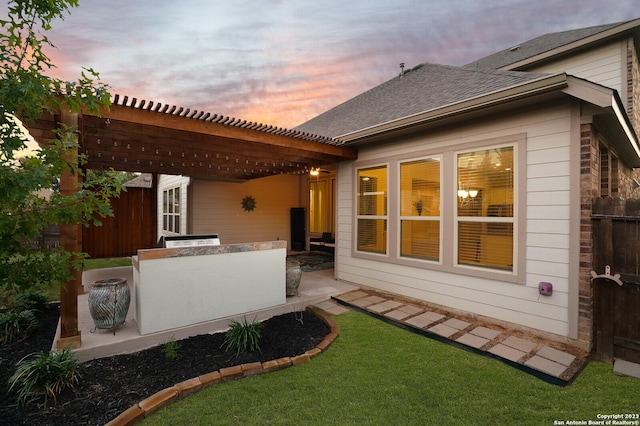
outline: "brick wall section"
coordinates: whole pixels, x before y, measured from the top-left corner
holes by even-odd
[[[578,340],[586,342],[588,347],[592,347],[592,321],[593,317],[592,306],[592,290],[590,276],[593,260],[593,245],[591,216],[592,206],[592,200],[599,195],[601,183],[599,174],[600,168],[600,149],[596,132],[591,124],[582,124],[581,129],[580,146],[581,156],[580,160],[581,174],[580,179],[581,195],[580,247],[579,286],[579,305]]]
[[[627,111],[628,115],[637,135],[640,135],[640,63],[633,38],[629,37],[627,41]],[[633,178],[640,182],[640,170],[632,170],[627,168],[627,170],[622,170],[619,176],[619,184],[620,188],[618,196],[622,198],[631,198],[640,199],[640,188],[633,188]]]
[[[614,171],[615,177],[618,179],[613,183],[617,185],[617,191],[611,194],[613,198],[632,199],[630,198],[640,199],[640,188],[634,188],[634,184],[633,182],[634,178],[638,181],[640,181],[640,169],[632,169],[626,165],[623,161],[617,158]]]
[[[640,170],[632,170],[626,163],[607,147],[600,143],[597,131],[592,124],[582,124],[580,139],[580,167],[581,171],[580,182],[581,215],[580,230],[579,299],[578,340],[586,342],[590,349],[593,345],[593,297],[590,273],[593,269],[593,241],[591,216],[593,199],[601,195],[605,195],[623,198],[640,198],[640,188],[633,189],[633,179],[640,179]],[[636,133],[640,135],[640,67],[632,37],[627,40],[627,99],[625,99],[628,114]]]
[[[608,195],[613,198],[632,199],[640,199],[640,188],[634,188],[634,178],[640,182],[640,169],[631,169],[621,158],[614,154],[610,154],[610,186],[611,190],[610,194],[601,193],[602,196]]]
[[[627,105],[627,112],[633,126],[637,134],[640,134],[640,68],[639,59],[635,47],[633,38],[627,38],[627,97],[626,101]]]
[[[624,198],[640,198],[640,188],[633,188],[633,179],[640,176],[640,170],[633,170],[620,158],[600,141],[597,130],[592,124],[582,124],[580,139],[580,164],[581,174],[580,178],[581,204],[580,240],[579,303],[578,340],[586,342],[590,348],[592,344],[593,317],[591,277],[590,273],[593,269],[593,241],[591,216],[593,199],[602,195]]]

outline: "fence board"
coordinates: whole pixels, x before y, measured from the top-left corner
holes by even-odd
[[[83,251],[87,253],[93,258],[121,257],[135,255],[138,249],[155,247],[157,243],[156,228],[157,223],[155,189],[145,188],[127,188],[127,192],[122,192],[119,198],[112,198],[111,205],[115,216],[102,219],[102,226],[92,226],[83,229]]]
[[[614,358],[621,358],[633,362],[640,363],[640,200],[624,200],[605,197],[594,199],[592,212],[593,236],[593,268],[599,274],[603,273],[606,266],[610,266],[612,274],[620,274],[624,285],[620,286],[612,281],[604,279],[595,279],[593,283],[594,357],[606,362],[612,362]]]

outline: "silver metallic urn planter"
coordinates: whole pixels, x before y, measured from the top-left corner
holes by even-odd
[[[91,288],[88,299],[89,310],[95,325],[95,328],[112,330],[115,335],[115,330],[125,323],[126,318],[130,303],[130,290],[126,279],[122,278],[112,278],[95,281],[93,282]]]
[[[298,293],[298,288],[300,284],[302,272],[300,262],[292,259],[286,259],[286,296],[296,296]]]

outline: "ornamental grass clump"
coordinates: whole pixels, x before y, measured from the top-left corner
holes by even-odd
[[[223,345],[226,351],[234,349],[236,350],[236,356],[248,350],[252,352],[257,350],[261,353],[259,342],[263,324],[255,319],[251,322],[248,322],[245,316],[242,322],[232,320],[229,325],[229,329],[226,333]]]
[[[7,344],[20,341],[29,336],[38,323],[32,311],[28,310],[11,310],[9,311],[0,313],[0,344]]]
[[[67,388],[73,389],[78,382],[80,376],[78,363],[69,347],[58,351],[52,351],[48,353],[41,352],[37,354],[28,355],[18,362],[17,371],[9,378],[9,392],[16,388],[18,392],[18,403],[24,405],[29,398],[45,395],[45,403],[49,397],[53,397],[55,403],[57,395]]]
[[[27,293],[21,293],[15,296],[14,301],[14,307],[19,308],[25,310],[30,310],[36,313],[43,312],[45,309],[48,301],[46,295],[41,293],[25,292]]]
[[[170,360],[175,360],[179,358],[179,354],[178,352],[180,347],[180,343],[172,336],[167,342],[163,344],[163,350],[166,358]]]

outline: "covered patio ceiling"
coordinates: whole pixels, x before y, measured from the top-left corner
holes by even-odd
[[[341,146],[341,142],[329,138],[198,111],[115,95],[109,111],[103,111],[100,116],[84,113],[79,115],[78,122],[80,133],[80,150],[87,158],[86,168],[99,170],[112,168],[121,171],[181,175],[200,178],[233,181],[242,181],[280,174],[300,174],[308,172],[312,169],[342,161],[357,159],[356,149]],[[59,125],[60,117],[45,113],[36,123],[24,123],[34,138],[41,144],[54,137],[53,130]]]

